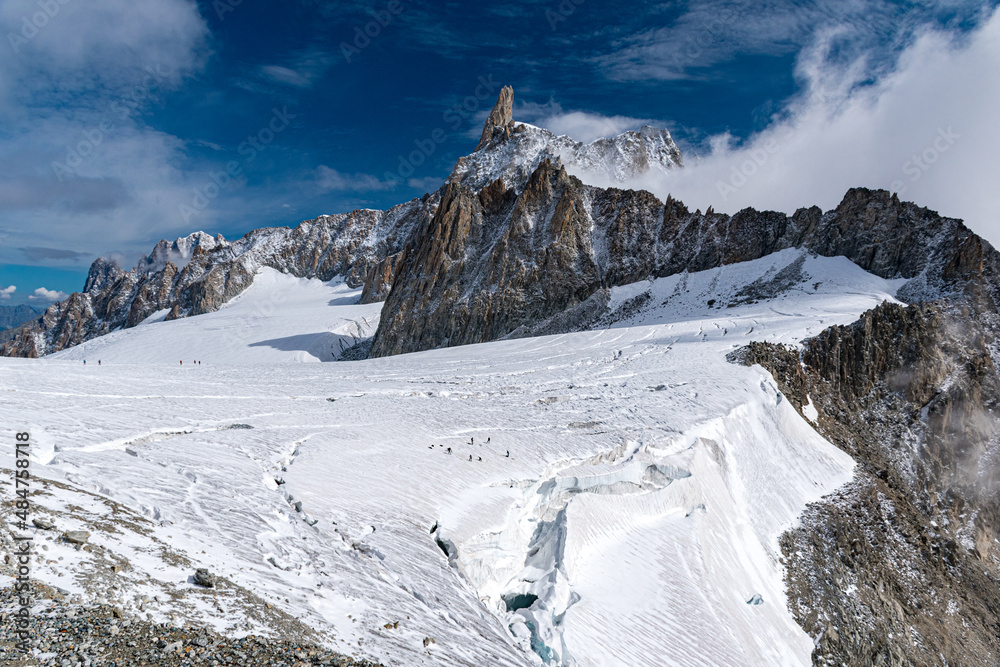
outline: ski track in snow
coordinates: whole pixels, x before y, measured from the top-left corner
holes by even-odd
[[[830,325],[848,323],[896,292],[900,283],[872,277],[844,259],[805,258],[808,282],[769,301],[729,308],[707,306],[800,256],[787,250],[763,260],[618,288],[612,294],[612,308],[648,290],[657,305],[606,330],[491,343],[360,362],[297,364],[299,352],[254,344],[359,319],[377,322],[378,306],[329,305],[331,290],[343,297],[344,287],[267,274],[235,303],[213,314],[121,331],[43,360],[0,359],[0,415],[6,425],[33,432],[36,475],[65,480],[108,496],[160,522],[157,535],[208,567],[322,631],[334,649],[394,665],[577,665],[808,665],[812,643],[786,610],[777,540],[807,505],[851,479],[853,461],[815,433],[781,396],[766,372],[726,363],[725,354],[753,339],[794,344]],[[232,348],[226,328],[252,316],[255,336]],[[180,349],[203,365],[176,364]],[[5,439],[2,454],[12,461],[13,445]]]

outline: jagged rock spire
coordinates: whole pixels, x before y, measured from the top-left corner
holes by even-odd
[[[513,115],[512,111],[513,99],[513,88],[506,85],[501,91],[497,101],[486,121],[481,138],[476,148],[477,151],[489,145],[497,133],[502,132],[505,138],[510,136],[513,124]]]

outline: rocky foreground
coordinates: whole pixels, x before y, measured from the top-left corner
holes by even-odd
[[[33,666],[58,667],[97,666],[118,667],[147,666],[155,667],[204,665],[211,667],[230,665],[270,667],[375,667],[374,663],[355,660],[319,647],[288,641],[270,639],[252,635],[241,638],[226,638],[206,628],[153,623],[124,613],[117,607],[98,604],[89,605],[67,602],[60,591],[34,582],[31,593],[36,601],[28,642],[34,653],[26,654],[17,648],[18,638],[13,635],[11,616],[19,606],[12,587],[0,590],[0,662],[10,667]]]
[[[152,521],[109,499],[64,482],[35,478],[30,512],[33,518],[25,527],[0,523],[0,577],[16,578],[18,565],[16,536],[32,537],[30,569],[32,605],[28,641],[30,654],[18,647],[15,615],[21,607],[12,582],[0,589],[0,666],[90,667],[221,665],[296,667],[319,665],[373,667],[373,663],[355,660],[320,646],[323,637],[247,589],[211,573],[183,553],[152,536]],[[11,521],[16,512],[11,470],[0,468],[0,515]],[[188,575],[188,582],[173,583],[155,578],[143,567],[151,554],[158,561]],[[52,582],[70,582],[77,592],[71,593]],[[104,547],[96,543],[98,535],[114,541]]]

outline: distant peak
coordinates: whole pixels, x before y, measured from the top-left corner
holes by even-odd
[[[486,121],[480,141],[476,148],[477,151],[488,146],[497,133],[503,133],[505,139],[511,135],[513,123],[513,88],[506,85],[501,91],[495,105]]]

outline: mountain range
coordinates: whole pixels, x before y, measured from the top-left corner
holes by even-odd
[[[852,322],[825,326],[802,341],[747,340],[729,353],[731,364],[761,367],[769,372],[782,396],[818,433],[858,463],[852,480],[808,507],[798,523],[783,532],[780,544],[789,609],[800,627],[814,640],[814,665],[1000,664],[1000,429],[995,412],[1000,391],[1000,254],[962,223],[881,190],[851,189],[835,209],[803,208],[791,214],[746,209],[733,215],[689,210],[682,202],[625,187],[637,175],[683,169],[682,155],[667,131],[647,128],[584,145],[513,119],[513,90],[505,87],[489,117],[475,151],[459,161],[439,190],[384,211],[360,210],[303,221],[299,226],[259,229],[234,242],[200,233],[159,245],[129,271],[104,258],[93,263],[85,287],[22,328],[2,347],[4,356],[43,357],[143,323],[177,320],[216,312],[248,290],[262,270],[322,281],[342,278],[364,304],[383,303],[378,328],[354,346],[350,359],[378,358],[460,346],[601,329],[670,307],[671,298],[685,298],[687,277],[777,257],[796,257],[698,306],[717,317],[748,304],[771,304],[794,289],[819,293],[823,280],[805,268],[808,261],[846,258],[858,269],[894,285],[893,296]],[[575,174],[596,174],[622,188],[591,186]],[[507,612],[533,608],[530,596],[507,602]],[[658,469],[641,481],[652,489],[664,473]],[[661,295],[656,285],[674,280],[676,292]],[[440,537],[441,548],[453,560],[448,541]]]

